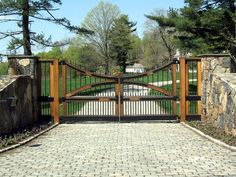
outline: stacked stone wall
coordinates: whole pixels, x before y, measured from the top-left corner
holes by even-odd
[[[217,128],[223,129],[227,132],[236,136],[236,73],[229,73],[232,69],[231,61],[229,57],[203,57],[202,60],[202,116],[203,120],[213,124]]]

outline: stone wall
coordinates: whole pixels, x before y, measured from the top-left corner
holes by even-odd
[[[38,101],[39,95],[40,97],[40,92],[39,90],[40,86],[38,86],[40,75],[39,76],[40,71],[39,73],[38,57],[32,56],[19,55],[15,56],[10,56],[8,57],[9,67],[9,75],[26,75],[31,77],[32,81],[32,96],[33,102],[32,106],[34,116],[33,114],[34,119],[35,118],[39,118],[40,111]]]
[[[211,85],[210,81],[213,73],[230,73],[231,62],[229,57],[203,57],[202,60],[202,100],[203,116],[204,120],[206,118],[205,116],[207,108],[206,105],[207,98],[209,97],[209,90],[211,86]]]
[[[32,96],[32,81],[31,77],[27,76],[1,76],[0,81],[0,108],[1,112],[0,119],[1,124],[0,125],[0,135],[7,134],[13,132],[13,131],[21,129],[33,124],[37,121],[35,117],[34,119],[33,112],[33,108],[32,103],[33,105]]]
[[[235,95],[236,91],[236,74],[230,73],[231,69],[231,61],[229,57],[208,57],[202,57],[202,118],[203,120],[211,123],[217,127],[223,129],[229,133],[236,135],[236,99]]]
[[[207,118],[208,122],[212,123],[216,126],[223,129],[227,132],[236,136],[236,73],[213,73],[211,76],[209,81],[210,85],[208,95],[208,99],[206,99],[206,105],[205,103],[207,110],[205,115]]]
[[[9,76],[0,76],[0,123],[0,135],[10,133],[16,130],[24,128],[38,122],[39,118],[38,100],[39,94],[39,88],[37,84],[39,79],[39,73],[37,65],[38,61],[38,58],[33,56],[25,56],[8,56],[9,67],[8,72]]]
[[[32,56],[26,56],[22,55],[24,56],[9,56],[8,59],[9,67],[8,74],[11,75],[27,75],[32,77],[33,79],[36,75],[34,74],[36,74],[37,60],[39,58]]]

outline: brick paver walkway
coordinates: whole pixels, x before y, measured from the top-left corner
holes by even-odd
[[[137,177],[177,176],[181,177],[188,176],[227,176],[236,177],[236,153],[223,148],[206,140],[179,124],[149,123],[109,123],[103,124],[62,124],[28,144],[14,150],[0,154],[0,176],[5,177],[10,176],[21,177],[25,176],[30,177],[38,176],[43,177],[53,176],[58,177],[67,177],[71,176],[78,177],[110,177]]]

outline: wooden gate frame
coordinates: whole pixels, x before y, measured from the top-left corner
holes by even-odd
[[[181,84],[180,91],[180,122],[184,122],[190,118],[197,118],[201,117],[201,110],[202,112],[201,103],[201,58],[187,58],[181,57],[179,61],[180,71],[180,86]],[[50,81],[51,79],[50,86],[50,96],[52,99],[50,106],[51,112],[51,116],[53,117],[54,123],[59,123],[59,102],[60,104],[59,97],[59,60],[48,60],[50,63]],[[188,79],[188,72],[186,72],[188,69],[188,61],[197,61],[197,95],[191,96],[188,95],[189,82]],[[188,115],[188,101],[192,100],[198,101],[197,115]],[[122,86],[121,78],[122,80],[122,75],[116,77],[118,82],[115,84],[115,88],[116,98],[122,99],[122,95],[120,95]],[[66,79],[66,65],[62,65],[62,81],[63,97],[66,97],[66,87],[65,83]],[[176,72],[172,72],[173,84],[172,83],[173,91],[172,96],[177,96],[176,87],[177,89],[176,82]],[[115,112],[120,116],[124,114],[123,113],[122,106],[119,106],[119,103],[117,103]],[[173,109],[173,113],[176,113],[177,111],[176,101],[172,101]],[[66,114],[66,105],[62,101],[63,107],[63,114]],[[176,71],[177,65],[173,63],[172,68],[173,71]],[[153,88],[150,84],[148,87]],[[118,101],[121,102],[121,100]]]
[[[201,98],[202,92],[201,87],[202,83],[201,68],[201,58],[196,57],[184,58],[186,57],[181,57],[180,60],[180,86],[181,84],[180,91],[180,120],[181,122],[185,122],[187,120],[197,120],[201,119],[202,107]],[[189,95],[189,82],[188,69],[189,67],[188,62],[192,62],[193,61],[197,62],[197,95]],[[189,115],[188,111],[189,101],[197,101],[197,114],[195,115]]]
[[[124,116],[123,102],[126,101],[153,100],[154,98],[149,97],[144,98],[141,96],[123,96],[123,84],[129,84],[143,86],[154,90],[161,93],[165,94],[167,96],[156,96],[156,100],[160,100],[160,98],[168,100],[172,100],[173,111],[171,115],[160,115],[166,117],[173,117],[177,118],[177,103],[176,105],[177,95],[176,96],[177,91],[176,78],[177,60],[173,60],[164,66],[158,68],[151,71],[131,76],[125,76],[121,73],[114,76],[107,76],[94,73],[84,70],[80,69],[66,61],[61,61],[60,64],[62,67],[62,96],[61,100],[63,107],[63,117],[66,117],[67,115],[66,101],[71,100],[85,100],[108,101],[112,101],[112,100],[116,102],[115,107],[115,116],[119,118],[119,122],[123,117],[131,117],[129,116]],[[66,93],[67,67],[69,67],[75,70],[88,76],[92,76],[107,79],[107,81],[100,83],[96,83],[84,86],[80,88],[74,90],[69,93]],[[129,81],[129,79],[138,78],[147,76],[151,75],[156,72],[160,71],[167,67],[171,67],[172,79],[172,93],[155,85],[139,82]],[[98,99],[94,97],[90,97],[86,98],[87,97],[72,96],[82,91],[92,87],[99,84],[115,84],[115,97],[109,97],[105,96]],[[139,117],[141,116],[136,115]]]
[[[49,117],[53,119],[54,123],[59,123],[59,61],[56,59],[39,59],[37,63],[38,67],[38,71],[37,72],[38,76],[38,80],[37,87],[39,95],[38,98],[38,104],[39,116],[42,117],[47,118]],[[42,74],[41,70],[42,66],[41,65],[42,63],[49,64],[50,71],[49,69],[50,86],[49,95],[46,95],[42,96],[41,87],[42,81],[42,77],[41,79]],[[41,103],[50,103],[50,111],[49,115],[42,115],[42,107]]]
[[[50,63],[50,95],[53,99],[53,102],[51,102],[51,113],[54,120],[54,123],[59,123],[59,61],[54,59],[52,63]]]
[[[119,103],[118,102],[120,90],[120,86],[119,81],[120,75],[114,76],[107,76],[95,73],[85,70],[79,69],[75,66],[66,61],[61,61],[60,64],[62,67],[62,96],[59,100],[62,102],[63,110],[63,116],[67,116],[67,110],[66,101],[71,100],[76,100],[95,101],[99,101],[103,102],[110,101],[114,101],[116,102],[115,107],[115,112],[118,118],[118,115],[120,111]],[[92,76],[94,77],[106,79],[106,81],[83,86],[68,93],[66,92],[67,88],[66,81],[67,83],[67,67],[69,67],[75,70],[80,73],[82,73],[87,76]],[[82,98],[78,96],[72,96],[87,89],[91,88],[95,86],[101,85],[105,85],[106,84],[115,84],[115,95],[114,97],[110,96],[106,96],[97,98],[96,96],[92,97],[90,96],[86,97],[86,96]]]

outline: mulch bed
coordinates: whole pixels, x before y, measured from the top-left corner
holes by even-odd
[[[224,131],[215,127],[211,124],[210,123],[206,123],[199,121],[192,121],[188,122],[185,122],[189,125],[199,130],[208,135],[225,143],[229,145],[234,146],[236,147],[236,136],[233,136],[228,134]]]
[[[8,135],[4,135],[0,136],[0,149],[6,148],[7,147],[18,143],[30,137],[39,133],[47,128],[52,125],[52,122],[46,121],[48,122],[41,122],[38,124],[34,125],[30,127],[13,133]]]

